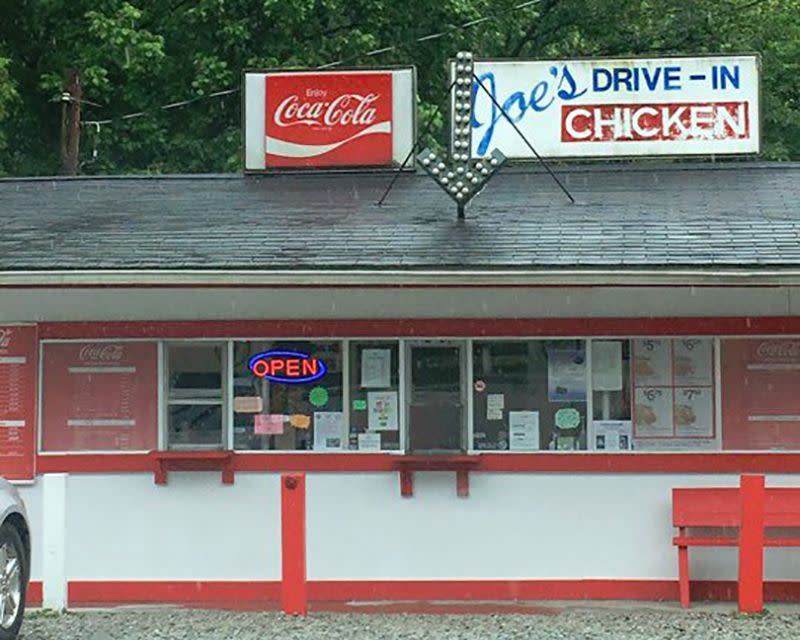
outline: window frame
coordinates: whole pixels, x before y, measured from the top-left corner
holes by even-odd
[[[233,356],[231,339],[205,339],[167,340],[161,341],[162,347],[161,380],[159,404],[160,412],[160,434],[163,438],[163,444],[159,438],[159,450],[188,451],[229,451],[231,442],[233,403],[230,397],[232,393],[231,364]],[[197,345],[209,345],[222,347],[220,362],[221,387],[219,400],[210,401],[210,398],[179,398],[173,400],[170,396],[170,374],[169,349],[174,346],[181,347]],[[220,406],[221,425],[220,444],[205,444],[191,443],[174,445],[170,443],[169,432],[169,408],[174,405],[183,406]]]
[[[239,454],[252,455],[331,455],[367,453],[396,453],[396,451],[366,452],[352,451],[346,448],[335,451],[322,451],[311,448],[302,450],[298,449],[280,450],[272,449],[234,449],[234,400],[233,396],[234,390],[233,377],[234,373],[234,344],[244,342],[262,342],[269,343],[280,342],[284,343],[295,342],[316,343],[314,342],[339,343],[342,360],[342,407],[344,435],[344,442],[349,438],[349,406],[350,402],[349,375],[349,351],[350,341],[362,339],[357,337],[325,336],[257,337],[248,336],[227,339],[229,345],[228,408],[229,434],[226,450]],[[364,340],[399,340],[399,338],[375,338],[369,337]]]
[[[222,445],[209,448],[233,451],[233,388],[231,379],[234,341],[324,341],[341,343],[343,358],[343,420],[349,430],[350,396],[350,342],[355,341],[396,341],[399,345],[399,380],[407,378],[406,343],[417,340],[459,341],[466,344],[467,426],[468,447],[466,453],[472,455],[495,455],[513,453],[500,450],[477,450],[473,448],[474,426],[472,346],[475,341],[488,342],[542,340],[585,340],[587,356],[587,402],[588,430],[595,421],[591,363],[593,340],[631,340],[652,337],[667,339],[711,338],[713,345],[714,448],[705,449],[633,450],[626,452],[606,452],[598,450],[514,452],[514,455],[566,454],[617,455],[643,454],[652,455],[800,455],[797,451],[787,449],[755,450],[722,448],[723,429],[722,349],[725,340],[748,339],[800,339],[799,333],[769,333],[667,334],[653,332],[583,336],[567,335],[486,336],[475,337],[453,336],[449,337],[419,336],[410,337],[378,335],[340,336],[243,337],[229,338],[92,337],[91,332],[76,338],[47,337],[38,339],[36,426],[36,456],[122,456],[147,454],[150,450],[98,450],[46,451],[42,449],[44,436],[43,411],[45,396],[44,365],[45,350],[48,344],[67,343],[155,343],[157,347],[157,451],[169,450],[166,414],[168,403],[168,345],[214,343],[227,346],[227,357],[223,361],[223,420]],[[398,395],[401,449],[376,452],[363,452],[346,448],[334,453],[406,455],[407,451],[406,384],[400,384]],[[236,454],[303,454],[328,454],[333,452],[316,451],[236,450]],[[197,448],[210,449],[199,445],[189,445],[177,450]]]
[[[402,355],[400,359],[400,372],[402,376],[399,380],[400,387],[403,391],[402,397],[398,395],[399,410],[401,427],[399,452],[415,454],[428,455],[424,452],[410,450],[410,405],[407,401],[411,382],[411,367],[407,366],[411,358],[411,351],[414,347],[421,346],[457,347],[459,352],[461,388],[460,395],[463,409],[462,420],[465,424],[461,424],[462,451],[444,452],[436,455],[461,455],[470,454],[472,426],[471,394],[472,384],[472,372],[467,368],[471,363],[471,358],[466,351],[471,348],[472,340],[464,338],[422,338],[400,339],[400,348]]]

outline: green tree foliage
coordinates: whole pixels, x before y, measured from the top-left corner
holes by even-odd
[[[32,175],[57,173],[61,107],[58,101],[65,75],[71,69],[79,70],[86,102],[82,107],[84,121],[115,119],[110,125],[82,127],[81,172],[88,173],[236,171],[240,168],[240,95],[206,98],[212,92],[238,86],[243,68],[315,66],[341,60],[348,64],[416,64],[418,71],[421,120],[430,115],[445,96],[447,58],[464,47],[483,57],[558,57],[760,51],[763,64],[764,157],[775,159],[800,158],[800,0],[542,0],[534,5],[512,10],[521,0],[195,0],[0,0],[0,174]],[[496,18],[464,30],[455,26],[490,15]],[[189,106],[164,110],[161,105],[194,98]],[[416,37],[442,31],[444,36],[418,43]],[[438,116],[433,134],[441,136],[446,119]],[[146,110],[144,118],[119,119],[122,115]],[[364,54],[390,45],[396,48],[372,57]]]

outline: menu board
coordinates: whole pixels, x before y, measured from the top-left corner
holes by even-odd
[[[636,339],[633,344],[633,368],[634,406],[633,410],[634,434],[635,438],[713,438],[715,433],[714,421],[713,366],[713,343],[711,338],[685,338],[679,339]]]
[[[37,392],[36,383],[37,341],[36,326],[0,326],[0,477],[16,480],[28,480],[34,478],[36,403]]]
[[[153,343],[127,342],[97,342],[44,344],[43,363],[43,451],[141,450],[149,450],[157,447],[158,380],[157,371],[157,345]]]
[[[725,427],[722,434],[723,448],[731,450],[800,450],[800,339],[789,337],[772,337],[768,338],[727,339],[722,342],[722,411]]]

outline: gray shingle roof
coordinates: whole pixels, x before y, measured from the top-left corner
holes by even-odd
[[[454,268],[728,266],[800,266],[800,163],[645,164],[562,167],[557,171],[578,202],[572,206],[549,177],[539,169],[509,168],[501,172],[467,210],[467,221],[457,222],[453,202],[425,175],[402,175],[383,208],[375,205],[392,176],[378,173],[312,174],[253,177],[231,176],[189,176],[0,180],[0,270],[127,269]]]

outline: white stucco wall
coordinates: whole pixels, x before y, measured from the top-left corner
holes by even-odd
[[[457,498],[453,473],[415,473],[414,497],[401,498],[397,473],[309,473],[307,483],[308,579],[315,580],[558,579],[677,579],[677,556],[672,540],[670,489],[677,486],[736,486],[739,477],[729,475],[612,474],[518,474],[472,473],[469,498]],[[168,486],[155,486],[151,474],[89,474],[68,476],[67,488],[66,570],[68,580],[209,580],[267,581],[280,580],[280,507],[278,474],[238,473],[234,486],[221,485],[218,473],[171,473]],[[691,551],[692,579],[736,579],[736,549],[700,549]],[[772,549],[766,552],[765,577],[771,580],[800,580],[800,552]],[[35,549],[32,579],[42,579],[42,558],[35,542],[42,539],[41,491],[35,486],[22,488],[31,513]],[[768,476],[768,485],[800,485],[798,476]]]

